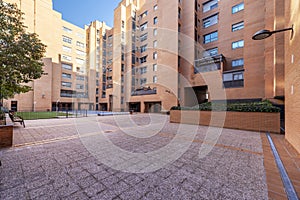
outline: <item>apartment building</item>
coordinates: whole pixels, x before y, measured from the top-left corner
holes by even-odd
[[[178,20],[171,21],[168,19],[178,19],[177,14],[178,2],[144,1],[123,0],[114,11],[114,26],[112,30],[107,30],[101,40],[103,48],[106,57],[103,61],[103,74],[100,81],[103,85],[100,89],[100,110],[108,110],[117,111],[134,110],[138,112],[160,112],[163,110],[169,110],[171,106],[177,105],[177,82],[172,80],[177,80],[178,36]],[[167,32],[171,33],[167,42],[165,39]]]
[[[239,101],[255,101],[264,99],[268,99],[278,104],[283,104],[284,94],[284,67],[283,58],[284,54],[283,45],[283,35],[278,36],[273,39],[258,42],[254,42],[251,37],[257,30],[266,29],[282,28],[284,24],[282,7],[284,3],[284,0],[268,1],[269,0],[261,1],[239,0],[229,1],[207,0],[196,0],[194,6],[194,37],[197,42],[195,50],[195,55],[194,70],[182,69],[185,76],[191,75],[189,80],[193,88],[186,88],[185,93],[195,92],[199,103],[218,100],[226,100],[230,102]],[[224,88],[223,95],[216,94],[214,90],[222,91]],[[186,105],[190,105],[189,101],[185,101]]]
[[[6,2],[16,4],[20,10],[24,13],[24,24],[28,27],[26,31],[37,33],[42,42],[47,45],[44,61],[44,74],[41,78],[30,83],[33,90],[27,93],[16,95],[15,97],[4,102],[4,106],[8,108],[20,111],[57,110],[86,109],[95,109],[95,91],[89,91],[90,88],[95,88],[95,83],[90,83],[91,79],[89,79],[90,71],[86,64],[86,34],[85,30],[66,21],[62,20],[61,14],[53,10],[52,0],[36,0],[32,1],[20,0],[7,0]]]
[[[264,99],[268,99],[277,104],[283,105],[284,101],[284,65],[283,34],[271,40],[253,43],[251,37],[257,30],[264,29],[285,27],[282,18],[285,12],[280,9],[284,2],[283,0],[271,1],[267,0],[258,2],[237,0],[233,1],[204,0],[164,1],[123,0],[114,11],[113,46],[113,58],[112,67],[106,68],[112,73],[107,77],[107,81],[112,81],[113,92],[100,99],[102,109],[119,111],[126,110],[134,110],[140,112],[157,112],[166,111],[177,104],[189,106],[208,101],[221,101],[225,100],[229,102],[242,101],[258,101]],[[258,13],[253,15],[254,10]]]
[[[7,107],[20,110],[82,109],[116,111],[159,112],[168,111],[172,106],[181,105],[190,106],[208,101],[226,100],[231,101],[257,101],[263,99],[268,99],[278,104],[283,104],[284,100],[284,35],[279,35],[270,40],[253,42],[251,38],[256,31],[262,29],[279,29],[285,26],[283,6],[284,0],[273,1],[269,0],[260,1],[240,0],[229,1],[207,0],[150,1],[142,0],[122,0],[114,11],[114,27],[109,27],[103,22],[93,21],[83,29],[61,19],[61,14],[53,10],[51,0],[28,1],[22,0],[6,0],[9,2],[16,3],[25,15],[25,23],[28,27],[28,31],[38,33],[43,43],[47,44],[47,50],[45,64],[45,76],[33,82],[33,91],[25,94],[21,94],[6,102]]]
[[[106,110],[108,109],[107,105],[100,104],[102,98],[106,99],[106,89],[110,87],[106,85],[107,81],[106,82],[107,76],[107,71],[111,72],[111,69],[107,69],[107,61],[108,63],[112,62],[112,50],[107,52],[106,49],[111,47],[112,41],[107,47],[106,43],[107,35],[111,31],[111,27],[107,26],[105,22],[93,21],[89,25],[85,27],[87,37],[86,41],[87,45],[87,69],[89,73],[88,75],[89,79],[89,85],[87,89],[91,95],[91,99],[94,99],[95,104],[94,109],[97,110]],[[108,37],[110,41],[112,37]]]

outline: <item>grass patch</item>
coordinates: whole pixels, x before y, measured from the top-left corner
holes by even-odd
[[[20,116],[25,120],[30,120],[43,119],[47,119],[56,118],[58,116],[66,116],[66,113],[47,112],[17,112],[16,115]]]

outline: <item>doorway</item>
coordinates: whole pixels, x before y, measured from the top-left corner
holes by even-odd
[[[141,112],[140,106],[141,108],[141,103],[139,102],[132,102],[134,103],[129,103],[129,110],[133,110],[135,112]]]
[[[18,102],[16,101],[11,101],[11,110],[16,111],[18,110]]]
[[[161,102],[145,102],[145,113],[161,113]]]

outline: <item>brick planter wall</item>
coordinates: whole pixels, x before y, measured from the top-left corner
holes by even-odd
[[[11,147],[13,143],[13,124],[9,118],[10,117],[6,117],[6,125],[0,125],[0,148],[7,147]]]
[[[173,123],[196,124],[207,126],[223,127],[225,128],[246,130],[262,132],[266,132],[268,131],[274,133],[280,133],[280,113],[272,113],[250,112],[215,112],[207,111],[175,110],[171,110],[170,115],[170,122]]]

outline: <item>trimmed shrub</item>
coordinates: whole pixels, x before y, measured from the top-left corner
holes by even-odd
[[[191,107],[180,107],[174,106],[170,109],[173,110],[190,110],[209,111],[225,111],[244,112],[280,112],[280,108],[273,106],[268,100],[260,102],[244,103],[232,103],[228,104],[220,103],[209,102],[201,104]]]

